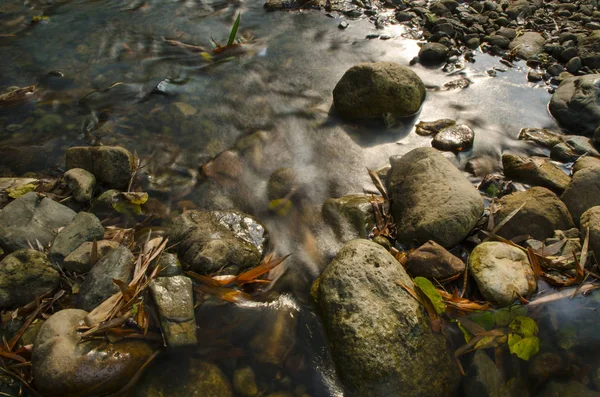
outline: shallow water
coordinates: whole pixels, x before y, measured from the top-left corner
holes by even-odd
[[[257,375],[268,391],[301,389],[311,396],[340,395],[335,378],[326,358],[323,338],[314,313],[307,309],[310,284],[342,245],[320,218],[320,205],[328,198],[374,190],[365,169],[386,167],[390,156],[428,145],[430,138],[416,136],[413,126],[417,121],[450,118],[471,125],[476,135],[473,151],[448,156],[461,168],[471,158],[482,157],[485,171],[498,170],[500,155],[505,150],[528,152],[538,150],[516,139],[521,127],[559,128],[546,110],[550,96],[544,86],[526,83],[524,62],[491,78],[485,71],[502,65],[494,58],[480,53],[461,71],[447,74],[438,69],[412,67],[430,88],[420,113],[387,129],[383,121],[360,126],[340,121],[331,110],[333,88],[346,69],[361,61],[394,61],[406,65],[418,52],[417,42],[402,37],[403,29],[394,25],[378,31],[367,20],[350,20],[350,27],[341,31],[337,26],[342,19],[327,17],[323,11],[265,13],[262,1],[178,1],[140,0],[20,1],[6,0],[0,3],[0,87],[38,85],[34,98],[23,106],[0,110],[0,147],[29,147],[33,154],[3,163],[0,173],[20,175],[29,172],[59,173],[65,149],[73,145],[116,144],[137,152],[145,165],[143,187],[166,204],[166,212],[178,211],[180,200],[191,200],[198,208],[219,209],[237,208],[259,217],[270,231],[272,249],[281,254],[294,254],[279,273],[274,289],[285,293],[286,307],[250,308],[216,304],[198,314],[208,330],[229,330],[207,342],[224,341],[223,347],[201,346],[196,354],[216,360],[227,373],[256,359],[246,347],[255,336],[276,324],[286,330],[282,342],[293,346],[283,370],[262,366]],[[271,173],[279,167],[292,167],[298,175],[302,198],[289,216],[276,216],[267,211],[266,183]],[[190,50],[171,44],[170,39],[211,49],[210,38],[224,45],[236,15],[242,13],[240,33],[249,39],[246,44],[207,61],[200,49]],[[204,181],[199,175],[201,165],[232,147],[237,149],[215,164],[217,176]],[[443,91],[435,88],[460,77],[468,77],[473,83],[465,89]],[[391,40],[364,39],[368,33],[390,34]],[[37,14],[49,18],[34,25],[28,23]],[[294,322],[277,323],[278,316]]]

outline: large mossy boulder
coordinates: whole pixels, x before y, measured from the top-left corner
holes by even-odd
[[[563,80],[552,97],[549,105],[549,109],[551,113],[560,124],[575,134],[591,136],[600,124],[600,74],[590,74],[588,75],[568,78]]]
[[[333,99],[336,112],[345,119],[379,118],[388,113],[397,116],[407,116],[415,114],[420,108],[425,96],[425,85],[416,73],[407,67],[391,62],[378,62],[374,63],[363,63],[353,66],[346,72],[333,90]]]
[[[403,243],[411,243],[422,244],[430,240],[434,241],[445,247],[452,247],[464,239],[476,224],[482,214],[484,206],[482,197],[477,190],[454,165],[434,148],[418,148],[401,157],[392,157],[390,161],[392,166],[388,181],[388,189],[392,202],[392,213],[396,222],[398,240]]]
[[[170,241],[176,244],[180,260],[194,271],[203,274],[210,274],[218,272],[225,274],[238,274],[243,271],[259,264],[267,242],[267,233],[263,225],[249,215],[234,211],[189,211],[173,219],[167,231]]]
[[[584,212],[593,207],[600,205],[600,168],[590,167],[579,171],[575,173],[569,185],[561,197],[561,200],[565,203],[575,222],[579,224],[580,218]]]
[[[48,246],[58,233],[59,229],[68,225],[77,214],[67,207],[35,192],[30,192],[20,197],[6,206],[0,213],[0,246],[8,251],[13,251],[31,246],[36,246],[36,240],[43,246]]]
[[[510,240],[515,237],[528,235],[541,241],[553,236],[554,230],[568,230],[575,226],[566,206],[552,191],[542,187],[535,187],[523,192],[516,192],[501,198],[498,202],[499,209],[494,215],[495,224],[498,225],[516,210],[521,209],[497,231],[497,234]]]
[[[366,397],[386,396],[391,397],[421,397],[450,396],[456,391],[460,377],[444,336],[432,331],[427,315],[422,306],[399,285],[397,281],[410,288],[416,287],[399,262],[380,246],[367,240],[353,240],[345,245],[324,271],[315,287],[317,304],[333,358],[349,396]]]
[[[125,339],[119,342],[113,343],[98,339],[83,341],[77,330],[83,322],[87,312],[76,309],[66,309],[53,314],[42,326],[36,338],[32,354],[32,367],[35,387],[44,397],[90,397],[103,396],[118,392],[127,385],[143,366],[154,352],[147,343],[139,339]]]

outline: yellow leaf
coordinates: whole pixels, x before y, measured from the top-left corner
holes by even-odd
[[[122,194],[125,199],[130,203],[134,205],[142,205],[146,203],[149,197],[147,192],[127,192]]]
[[[37,184],[33,183],[29,183],[27,184],[11,188],[7,188],[6,191],[8,194],[8,196],[15,199],[20,197],[30,192],[35,190],[37,186]]]

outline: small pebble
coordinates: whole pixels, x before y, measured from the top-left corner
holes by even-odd
[[[342,21],[338,26],[338,28],[342,29],[346,29],[349,25],[349,23],[345,21]]]

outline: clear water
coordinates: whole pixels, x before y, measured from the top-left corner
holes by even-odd
[[[172,0],[137,0],[22,1],[2,0],[0,4],[0,87],[37,85],[36,93],[27,104],[0,110],[0,147],[27,147],[34,154],[4,161],[0,173],[59,172],[65,149],[73,145],[116,144],[137,152],[145,165],[144,187],[165,204],[165,216],[180,209],[182,199],[192,201],[198,208],[219,209],[237,208],[259,217],[270,231],[272,248],[280,254],[294,254],[277,274],[276,291],[287,294],[276,299],[280,306],[241,307],[216,302],[200,311],[198,320],[206,332],[207,346],[201,345],[193,355],[215,360],[228,375],[241,365],[252,364],[265,391],[294,390],[316,397],[340,394],[315,314],[310,309],[308,295],[311,283],[342,245],[320,218],[320,205],[328,198],[374,190],[365,169],[386,166],[389,156],[430,144],[428,138],[415,135],[413,125],[419,120],[450,118],[473,126],[476,136],[473,151],[449,156],[461,168],[471,158],[483,158],[486,170],[498,170],[501,151],[510,150],[528,152],[538,150],[515,139],[522,127],[558,128],[546,109],[550,96],[543,86],[526,83],[524,63],[492,78],[485,71],[499,64],[496,59],[480,53],[463,71],[450,75],[436,69],[413,66],[429,88],[421,113],[388,129],[382,121],[359,126],[339,120],[332,110],[332,89],[348,67],[363,61],[394,61],[406,65],[418,52],[417,42],[402,37],[403,29],[396,25],[378,31],[367,20],[353,20],[345,31],[337,27],[341,19],[327,17],[324,11],[264,12],[262,0]],[[276,216],[267,211],[266,183],[271,173],[279,167],[293,167],[302,187],[302,201],[289,217]],[[257,334],[274,331],[290,349],[281,367],[257,364],[249,345]],[[170,39],[211,49],[210,38],[224,45],[237,13],[241,13],[240,34],[248,38],[246,44],[209,61],[197,51],[171,45]],[[242,138],[252,136],[258,144],[224,157],[217,167],[217,177],[205,180],[198,177],[201,164],[225,151],[244,146]],[[473,82],[467,89],[442,91],[434,88],[461,77],[467,77]],[[393,37],[389,41],[364,39],[368,33],[387,33]],[[30,25],[32,16],[46,15],[49,20]],[[167,357],[158,365],[171,366]],[[116,82],[124,84],[105,90]]]

